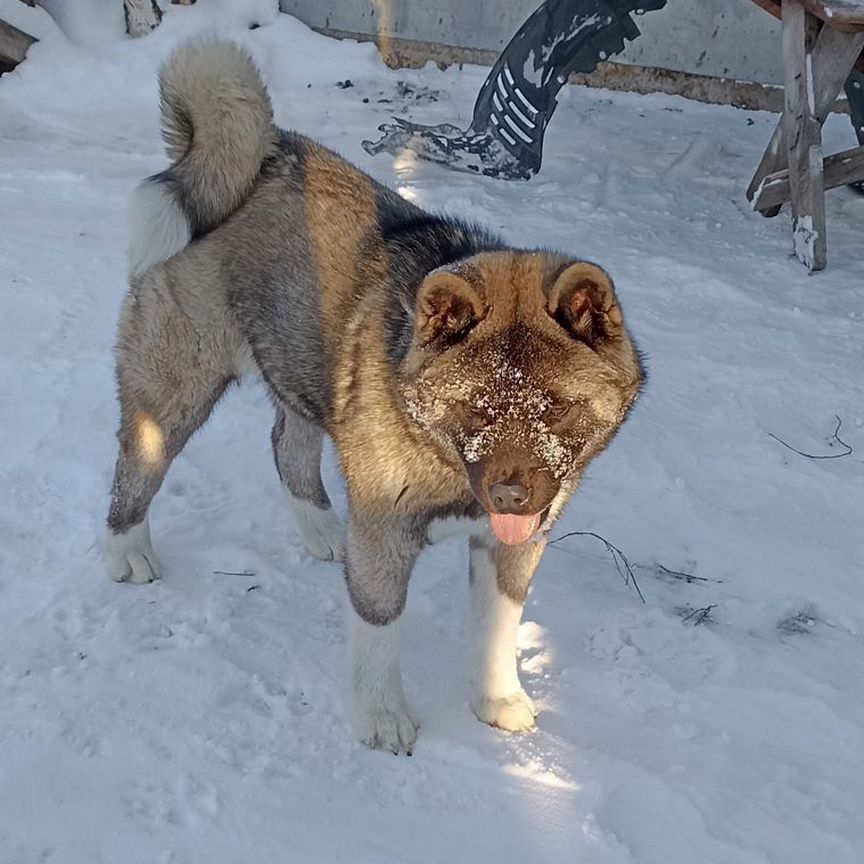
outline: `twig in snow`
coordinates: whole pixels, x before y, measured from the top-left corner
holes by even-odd
[[[562,540],[574,536],[588,536],[601,541],[612,556],[617,570],[624,580],[626,586],[632,584],[642,602],[646,602],[637,581],[632,567],[629,561],[622,551],[600,535],[592,532],[573,531],[551,540],[549,545],[553,545]]]
[[[237,576],[250,577],[256,575],[255,572],[247,569],[243,571],[225,571],[217,570],[211,572],[215,575]]]
[[[694,626],[697,626],[709,620],[711,611],[716,608],[717,604],[711,604],[702,608],[692,610],[689,614],[683,616],[682,621],[686,621],[695,617]]]
[[[661,564],[656,564],[657,568],[663,573],[673,578],[691,583],[695,581],[721,583],[723,580],[712,579],[705,577],[696,576],[696,575],[680,571],[670,569]]]
[[[768,432],[768,437],[777,441],[788,449],[806,458],[817,460],[842,458],[849,455],[853,452],[853,448],[839,437],[838,433],[842,425],[842,420],[838,415],[834,415],[837,423],[831,438],[829,441],[829,446],[833,446],[833,442],[835,441],[845,448],[845,452],[830,454],[810,454],[802,451],[792,446],[772,433]]]

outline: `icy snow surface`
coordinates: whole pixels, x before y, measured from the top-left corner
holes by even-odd
[[[135,43],[123,37],[121,2],[47,0],[64,30],[16,0],[0,0],[0,15],[42,37],[19,70],[0,79],[0,859],[5,864],[227,864],[237,862],[578,862],[582,864],[859,864],[864,858],[864,260],[864,200],[843,189],[828,194],[829,270],[813,278],[790,256],[789,214],[767,221],[751,212],[742,193],[777,117],[673,99],[568,88],[548,133],[543,172],[531,182],[511,184],[364,153],[359,143],[394,113],[425,123],[466,123],[486,69],[388,71],[370,46],[327,40],[263,3],[202,0],[194,7],[170,6],[160,29]],[[514,242],[570,249],[609,267],[652,372],[645,394],[620,436],[595,464],[556,532],[593,531],[620,547],[634,565],[647,604],[624,584],[602,544],[589,537],[566,538],[546,552],[520,630],[522,678],[542,712],[535,734],[512,737],[477,723],[468,708],[464,681],[467,549],[455,540],[425,555],[412,584],[408,610],[407,689],[423,725],[413,759],[371,752],[350,740],[344,720],[340,569],[304,556],[272,466],[268,436],[273,415],[260,385],[234,390],[173,467],[153,508],[153,534],[165,578],[144,588],[111,583],[101,570],[99,546],[116,446],[111,346],[125,279],[124,205],[136,181],[166,164],[157,129],[156,68],[178,41],[201,28],[234,36],[253,52],[271,88],[279,122],[310,133],[423,205],[483,221]],[[767,436],[771,432],[810,454],[829,454],[836,413],[852,456],[808,461]],[[829,122],[827,151],[852,144],[847,118]],[[327,478],[341,509],[344,503],[331,451]],[[689,583],[661,568],[697,576]]]

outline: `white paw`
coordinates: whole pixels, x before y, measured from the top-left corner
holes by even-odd
[[[322,509],[300,499],[292,499],[292,505],[303,544],[309,554],[321,560],[341,562],[345,560],[345,542],[346,535],[345,526],[332,508]]]
[[[109,577],[115,581],[137,584],[145,584],[160,578],[161,574],[159,563],[153,551],[150,539],[148,518],[124,532],[116,533],[109,529],[106,538],[104,548],[104,557]]]
[[[406,707],[396,708],[381,706],[365,712],[360,716],[355,718],[355,733],[362,742],[371,748],[391,751],[395,754],[403,752],[410,756],[417,737],[418,724],[411,718]]]
[[[472,706],[476,715],[481,721],[510,732],[527,732],[535,728],[535,719],[538,713],[532,700],[522,689],[506,697],[492,698],[484,698],[475,700]]]

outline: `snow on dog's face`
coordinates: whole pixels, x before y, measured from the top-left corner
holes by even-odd
[[[572,261],[553,254],[506,251],[482,254],[427,276],[419,290],[413,344],[403,364],[403,390],[412,418],[464,465],[473,494],[489,513],[493,531],[502,542],[514,544],[529,540],[544,522],[554,502],[555,517],[589,461],[604,448],[622,422],[639,389],[643,377],[635,348],[627,333],[610,277],[595,264]]]

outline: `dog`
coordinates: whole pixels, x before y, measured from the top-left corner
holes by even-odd
[[[276,128],[267,91],[250,56],[231,42],[210,39],[182,45],[160,71],[163,135],[172,166],[142,183],[133,195],[130,222],[130,285],[119,320],[116,365],[121,421],[105,552],[109,575],[118,582],[147,583],[161,574],[150,540],[148,509],[171,463],[232,383],[250,371],[261,375],[277,411],[271,439],[276,464],[307,550],[319,559],[345,561],[349,698],[354,734],[370,746],[410,754],[418,730],[404,697],[399,655],[400,628],[411,570],[422,548],[461,527],[469,534],[471,626],[469,679],[472,709],[481,721],[514,732],[534,728],[536,712],[517,675],[516,638],[523,605],[550,528],[576,489],[587,464],[610,442],[639,393],[644,374],[609,275],[597,264],[545,249],[516,249],[479,227],[424,212],[310,138]],[[347,532],[334,512],[322,481],[320,463],[324,434],[333,439],[345,479],[349,509]]]

